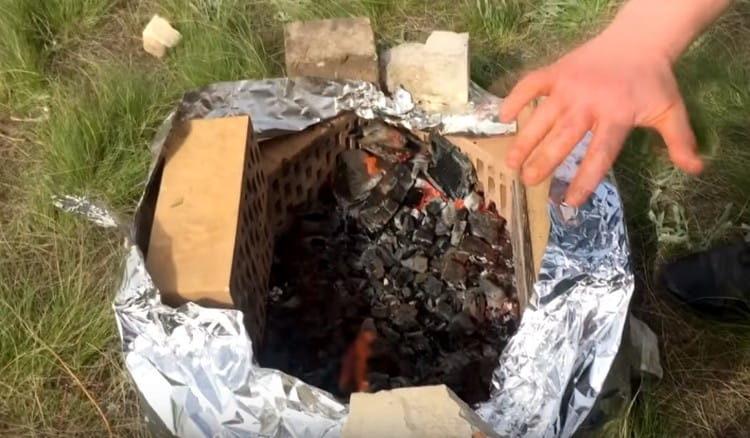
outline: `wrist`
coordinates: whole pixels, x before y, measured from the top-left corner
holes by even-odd
[[[717,18],[730,4],[732,0],[660,0],[655,2],[651,0],[630,0],[621,9],[611,24],[600,36],[605,40],[610,39],[621,45],[621,49],[637,54],[667,60],[673,64],[707,25]]]

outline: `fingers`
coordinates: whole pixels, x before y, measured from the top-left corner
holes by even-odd
[[[583,204],[598,185],[613,165],[631,128],[625,125],[603,123],[598,125],[594,131],[593,139],[589,145],[587,152],[577,172],[566,193],[565,202],[577,207]]]
[[[695,136],[690,126],[688,114],[683,101],[680,100],[652,125],[661,135],[667,147],[671,161],[678,167],[688,173],[693,174],[699,174],[703,169],[703,163],[697,153],[697,148]]]
[[[581,112],[571,110],[569,113],[559,118],[542,142],[525,162],[521,174],[522,181],[528,185],[538,184],[554,171],[557,167],[568,155],[578,142],[582,139],[586,132],[591,126],[591,119]]]
[[[533,99],[540,96],[548,94],[552,82],[550,73],[545,69],[539,69],[528,74],[520,80],[503,101],[500,116],[502,121],[507,123],[515,119],[520,111],[524,107]]]
[[[512,169],[519,170],[524,162],[532,151],[545,136],[551,128],[561,112],[558,104],[551,99],[545,99],[534,111],[528,123],[519,132],[508,153],[506,160],[507,165]]]

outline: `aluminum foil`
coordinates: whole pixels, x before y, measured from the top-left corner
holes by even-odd
[[[344,111],[354,111],[360,118],[371,119],[378,118],[411,130],[423,130],[434,127],[444,134],[467,133],[485,135],[513,133],[516,129],[516,123],[502,123],[499,119],[499,110],[502,100],[474,85],[470,88],[470,102],[465,112],[450,114],[426,113],[415,105],[410,93],[402,88],[397,90],[391,97],[387,96],[372,83],[360,81],[338,81],[310,78],[275,78],[271,79],[216,83],[186,94],[178,109],[178,118],[183,119],[209,118],[251,114],[255,132],[260,140],[286,133],[299,131],[307,127],[333,117]]]
[[[620,347],[633,285],[621,200],[612,181],[604,181],[586,205],[576,211],[551,201],[551,233],[535,294],[516,333],[502,355],[494,373],[492,398],[478,407],[478,413],[502,436],[571,436],[590,413]],[[130,243],[122,282],[115,299],[114,307],[128,371],[147,406],[148,420],[156,432],[185,436],[339,437],[348,409],[325,392],[277,370],[261,368],[256,361],[239,311],[204,308],[191,302],[176,309],[164,305],[145,268],[145,261],[138,247]],[[297,131],[344,111],[353,110],[364,117],[378,117],[413,128],[432,126],[434,116],[423,116],[402,92],[388,100],[362,83],[276,79],[216,84],[186,95],[175,115],[181,118],[211,117],[250,114],[257,134],[265,139],[281,132]],[[586,138],[557,173],[551,194],[553,199],[562,193],[585,150]],[[60,203],[61,208],[86,215],[102,224],[108,223],[103,210],[79,197]],[[154,140],[155,152],[161,148],[173,114]]]

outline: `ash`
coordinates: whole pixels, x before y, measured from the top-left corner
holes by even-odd
[[[382,124],[365,127],[358,148],[340,153],[331,184],[323,188],[317,200],[301,208],[292,227],[277,240],[267,312],[266,337],[259,353],[261,366],[275,367],[344,398],[353,391],[373,391],[398,387],[445,383],[469,404],[488,399],[492,372],[506,343],[517,327],[518,315],[510,241],[504,222],[492,205],[484,206],[481,194],[476,189],[476,177],[470,161],[453,146],[437,136],[426,145]]]

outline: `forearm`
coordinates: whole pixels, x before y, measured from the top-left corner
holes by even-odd
[[[629,48],[639,51],[644,50],[655,51],[659,55],[666,56],[674,63],[691,43],[710,24],[731,4],[731,0],[629,0],[618,13],[614,20],[602,34],[601,38],[613,38],[622,42],[624,49]]]

